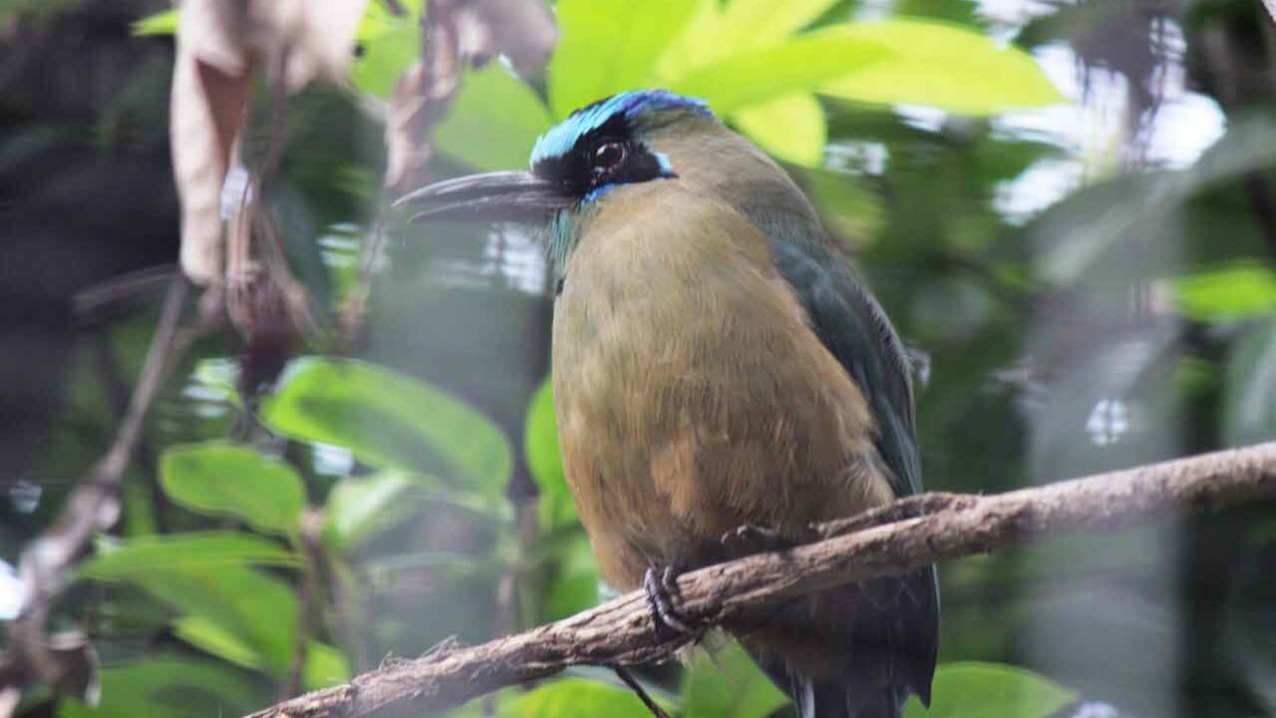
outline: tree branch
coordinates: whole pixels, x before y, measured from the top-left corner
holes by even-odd
[[[939,501],[934,513],[908,518],[913,512],[879,512],[874,520],[852,522],[863,529],[785,551],[757,555],[683,574],[678,580],[680,612],[693,621],[727,627],[749,609],[850,582],[907,572],[922,566],[1076,533],[1112,532],[1155,521],[1172,520],[1185,513],[1207,511],[1276,497],[1276,441],[992,496],[959,496]],[[254,713],[250,718],[328,718],[420,714],[452,707],[501,688],[548,676],[574,665],[624,665],[669,660],[686,639],[658,640],[646,598],[636,591],[559,622],[474,647],[447,644],[418,659],[392,662],[342,685],[307,694]]]

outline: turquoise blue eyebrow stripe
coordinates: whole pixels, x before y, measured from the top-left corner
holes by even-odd
[[[574,113],[539,137],[532,151],[530,162],[533,166],[542,160],[562,156],[571,150],[582,136],[599,127],[618,114],[623,114],[627,121],[632,121],[650,112],[675,109],[688,109],[708,115],[712,113],[703,100],[681,96],[664,90],[640,90],[620,93],[594,105]]]

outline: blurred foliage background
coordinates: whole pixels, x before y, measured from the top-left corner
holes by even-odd
[[[436,136],[435,176],[523,166],[534,137],[575,107],[630,86],[661,86],[705,97],[724,118],[786,164],[842,239],[909,344],[930,355],[929,380],[918,401],[925,484],[936,491],[991,492],[1276,437],[1276,94],[1276,31],[1254,0],[791,0],[559,1],[554,8],[562,39],[545,72],[520,80],[499,60],[471,73]],[[149,415],[116,530],[100,538],[56,607],[54,624],[84,626],[101,660],[102,697],[96,707],[38,692],[25,698],[18,715],[120,718],[238,715],[275,699],[292,683],[319,688],[376,666],[385,655],[414,656],[452,635],[472,643],[594,606],[601,586],[562,477],[548,389],[549,271],[535,236],[511,226],[391,227],[370,300],[368,337],[355,353],[317,343],[289,365],[251,424],[238,391],[242,348],[232,332],[201,340]],[[12,565],[109,443],[146,349],[180,239],[167,140],[173,18],[157,0],[11,0],[0,4],[0,452],[0,619],[10,619],[21,589]],[[1276,716],[1276,513],[1269,504],[1108,537],[1082,537],[943,566],[941,666],[930,716]],[[400,18],[373,1],[361,26],[351,88],[313,87],[289,100],[284,160],[270,196],[294,271],[331,314],[359,288],[359,256],[380,219],[384,101],[421,46],[414,6]],[[641,674],[659,700],[686,718],[763,717],[792,710],[737,652]],[[645,716],[640,703],[604,671],[586,670],[457,710],[458,715]]]

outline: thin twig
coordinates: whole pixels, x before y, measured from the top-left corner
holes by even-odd
[[[88,337],[113,416],[125,416],[130,399],[131,389],[121,370],[110,336],[105,327],[94,327]],[[143,436],[138,443],[135,454],[144,474],[150,499],[154,509],[156,527],[160,533],[167,533],[169,507],[168,500],[159,483],[156,453]]]
[[[669,718],[668,714],[662,708],[646,690],[628,668],[621,666],[616,666],[612,670],[640,700],[652,714],[654,718]]]
[[[678,578],[679,611],[692,622],[735,628],[756,608],[847,583],[908,572],[926,565],[1077,533],[1112,532],[1184,515],[1276,498],[1276,441],[987,497],[970,497],[927,515],[883,525],[780,552],[760,554],[682,574]],[[594,609],[530,631],[470,648],[449,646],[417,660],[392,663],[339,686],[311,693],[252,714],[252,718],[355,718],[426,714],[447,709],[501,688],[547,677],[575,665],[625,666],[671,659],[687,639],[657,635],[645,595],[641,591],[629,593]]]

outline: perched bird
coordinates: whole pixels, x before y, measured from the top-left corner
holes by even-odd
[[[616,588],[659,590],[652,569],[686,570],[759,550],[728,535],[766,535],[771,548],[808,539],[810,524],[860,512],[921,491],[909,361],[890,322],[823,229],[815,210],[783,170],[750,142],[731,131],[700,101],[656,90],[621,93],[579,110],[541,137],[531,153],[531,172],[491,173],[442,182],[413,192],[399,202],[422,209],[415,219],[516,221],[543,225],[558,274],[552,347],[553,387],[565,470],[603,574]],[[895,718],[911,691],[928,703],[937,650],[938,598],[933,568],[908,575],[830,590],[769,610],[731,631],[764,671],[793,698],[803,718]]]

